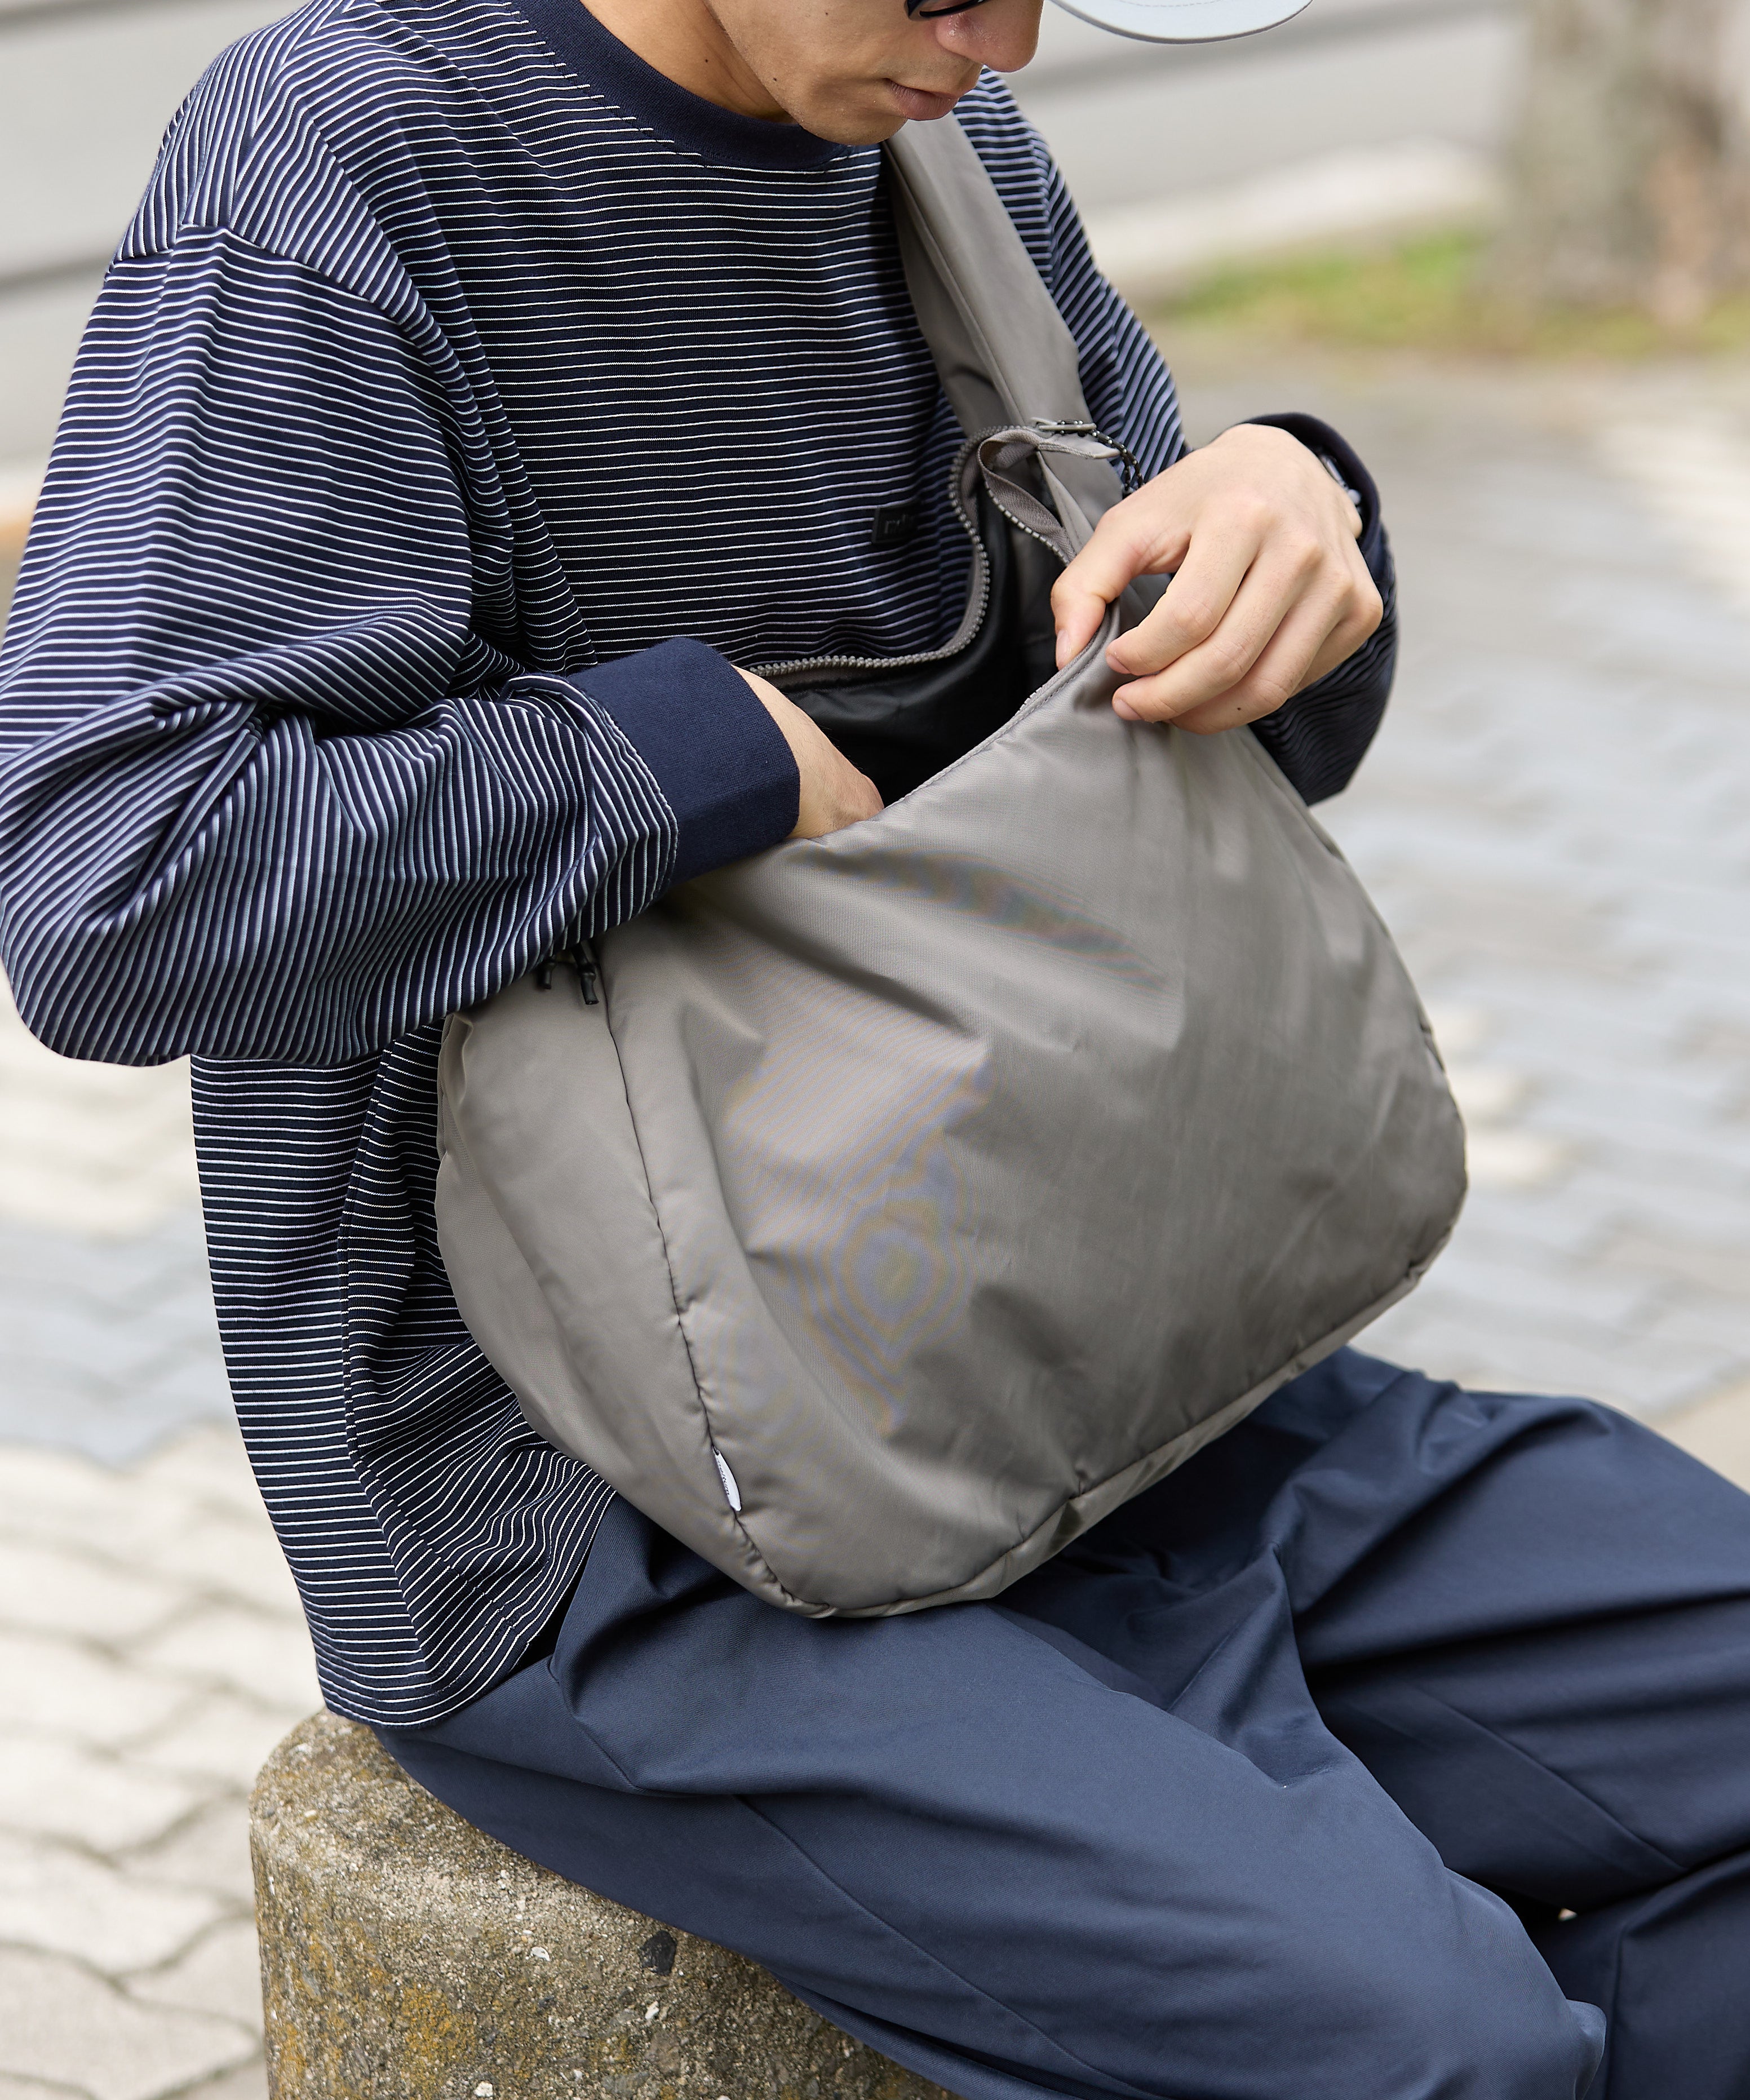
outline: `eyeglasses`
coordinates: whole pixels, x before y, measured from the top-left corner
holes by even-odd
[[[957,14],[984,4],[985,0],[935,0],[935,4],[930,4],[930,0],[905,0],[908,16],[915,19],[933,19]]]

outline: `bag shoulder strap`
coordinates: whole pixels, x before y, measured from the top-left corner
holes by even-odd
[[[909,293],[950,403],[968,436],[1003,425],[1060,429],[1092,428],[1079,377],[1078,346],[978,155],[954,116],[924,124],[909,123],[885,144],[896,223]],[[1047,482],[1083,515],[1064,519],[1075,544],[1122,493],[1115,474],[1099,460],[1052,459],[1046,468]]]

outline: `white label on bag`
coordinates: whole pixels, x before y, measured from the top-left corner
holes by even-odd
[[[712,1453],[726,1498],[732,1510],[738,1513],[742,1507],[742,1498],[734,1476],[721,1452],[712,1446]]]

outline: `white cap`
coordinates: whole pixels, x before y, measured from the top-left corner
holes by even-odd
[[[1214,42],[1245,36],[1273,27],[1301,13],[1310,0],[1056,0],[1065,11],[1091,24],[1139,40],[1169,43]]]

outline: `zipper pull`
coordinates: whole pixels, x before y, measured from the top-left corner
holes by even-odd
[[[1126,496],[1135,492],[1145,479],[1139,463],[1131,448],[1122,441],[1101,430],[1091,421],[1034,417],[1031,426],[1045,436],[1078,436],[1091,438],[1100,445],[1108,448],[1117,463],[1121,485]]]
[[[584,1002],[586,1005],[595,1006],[600,1004],[597,988],[597,967],[593,951],[588,942],[580,941],[574,950],[571,958],[577,970]]]

